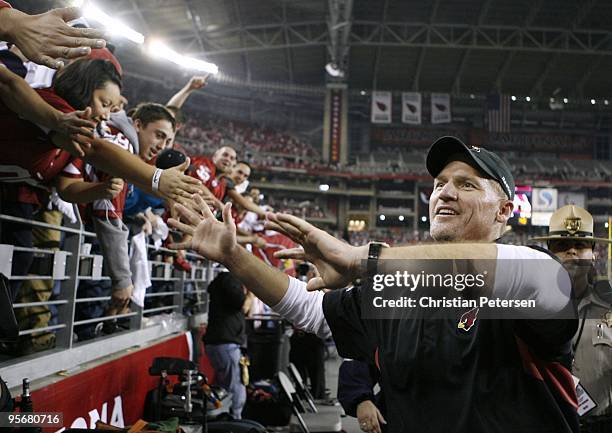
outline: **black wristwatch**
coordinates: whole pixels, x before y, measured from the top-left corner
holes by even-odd
[[[373,242],[375,241],[369,243],[368,256],[366,266],[366,276],[370,277],[377,273],[378,264],[378,260],[380,255],[381,249],[388,246],[387,244],[380,242]]]

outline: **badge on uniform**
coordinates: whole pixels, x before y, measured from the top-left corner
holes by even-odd
[[[609,309],[604,315],[602,319],[602,323],[608,326],[608,327],[612,327],[612,311],[610,310]]]
[[[579,416],[582,416],[586,414],[596,407],[597,407],[597,404],[588,393],[584,387],[579,383],[576,387],[576,391],[578,402],[578,406],[577,411]]]

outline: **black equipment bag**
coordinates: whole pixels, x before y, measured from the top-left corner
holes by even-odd
[[[8,279],[2,274],[0,274],[0,342],[13,343],[17,341],[19,336],[19,330],[16,318],[13,309],[12,300],[8,285]]]

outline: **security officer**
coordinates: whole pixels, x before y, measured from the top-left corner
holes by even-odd
[[[594,263],[597,258],[594,249],[596,243],[612,243],[610,239],[596,238],[593,234],[593,217],[584,209],[574,205],[567,205],[557,210],[551,217],[548,236],[532,239],[547,242],[549,250],[561,260],[573,279],[575,295],[577,297],[580,322],[579,330],[573,341],[575,356],[573,367],[573,372],[580,380],[577,390],[583,431],[594,432],[612,432],[612,294],[609,281],[597,280],[594,275]]]

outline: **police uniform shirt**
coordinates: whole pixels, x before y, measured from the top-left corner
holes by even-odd
[[[585,323],[579,338],[578,344],[575,350],[575,357],[573,367],[573,373],[580,379],[580,383],[598,406],[585,415],[612,415],[612,322],[608,322],[605,315],[612,309],[610,304],[605,302],[593,293],[591,293],[581,300],[578,307],[578,312],[582,327],[582,316],[586,313]],[[578,335],[574,339],[574,345],[578,339]]]

